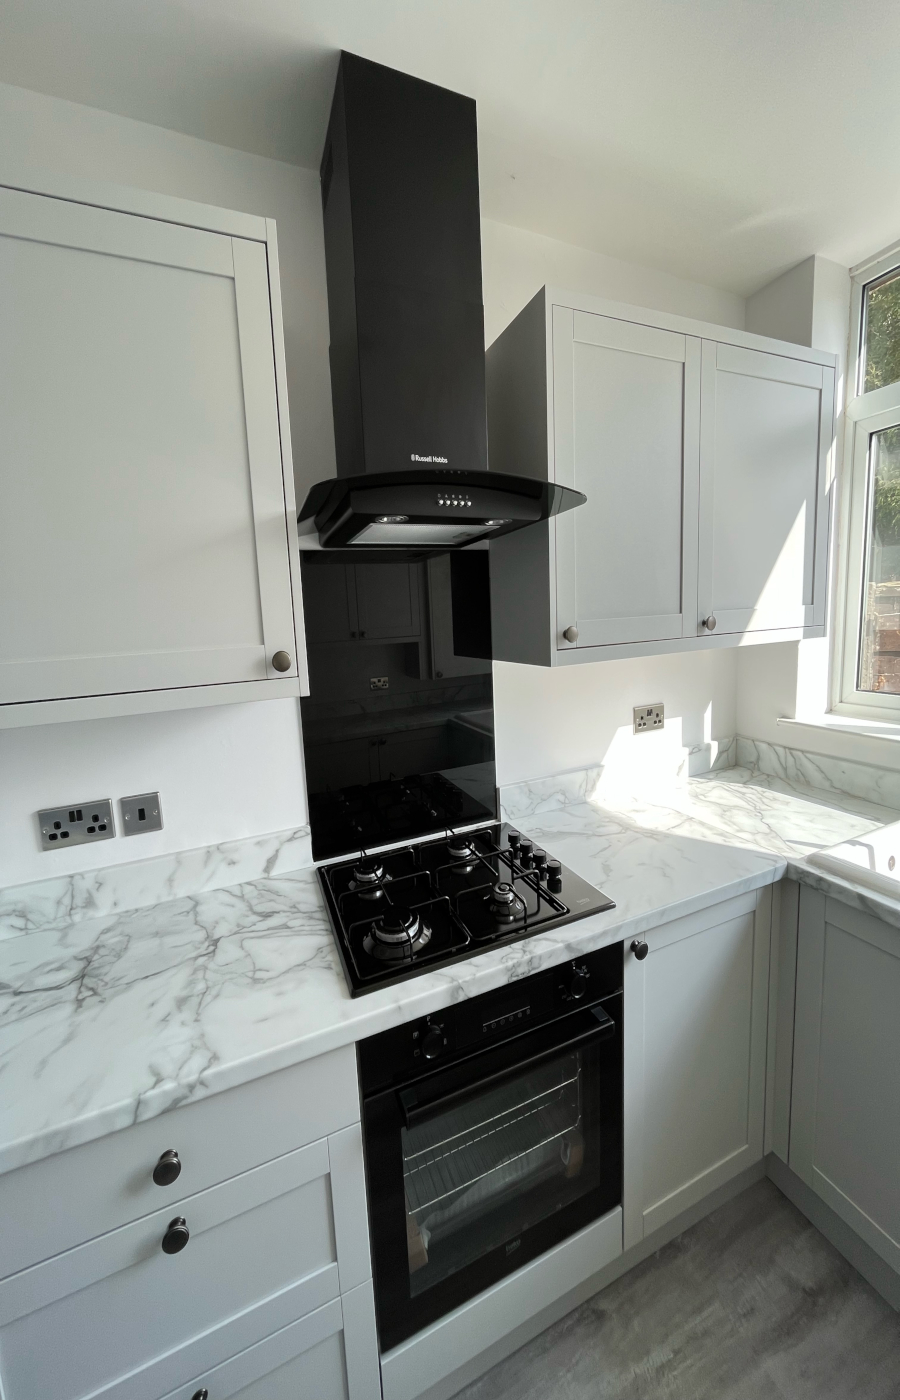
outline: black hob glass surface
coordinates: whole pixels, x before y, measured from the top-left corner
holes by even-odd
[[[506,824],[494,824],[480,829],[373,854],[362,850],[356,857],[317,868],[350,992],[354,996],[543,930],[615,907],[609,898]]]

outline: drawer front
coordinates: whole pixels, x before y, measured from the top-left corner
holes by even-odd
[[[307,1400],[350,1400],[344,1353],[341,1303],[336,1300],[329,1304],[167,1394],[164,1400],[191,1400],[198,1389],[208,1389],[210,1400]]]
[[[239,1320],[263,1300],[290,1294],[294,1318],[336,1296],[339,1288],[326,1143],[318,1143],[179,1203],[177,1214],[184,1217],[191,1237],[178,1254],[165,1254],[160,1246],[171,1216],[171,1206],[4,1282],[0,1293],[0,1383],[7,1400],[69,1400],[95,1394],[125,1376],[217,1329],[227,1337],[229,1319]]]
[[[0,1279],[202,1190],[319,1139],[360,1119],[355,1049],[348,1046],[164,1114],[111,1135],[0,1176],[0,1215],[4,1229]],[[177,1151],[182,1169],[170,1185],[156,1186],[151,1175],[162,1152]]]

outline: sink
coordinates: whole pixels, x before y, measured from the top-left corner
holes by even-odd
[[[847,880],[900,900],[900,820],[870,833],[809,854],[806,859],[809,863]]]

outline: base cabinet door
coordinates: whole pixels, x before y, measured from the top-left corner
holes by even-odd
[[[646,935],[637,946],[625,945],[625,1019],[624,1184],[625,1248],[632,1246],[763,1156],[767,1010],[771,891],[767,889],[678,920]]]
[[[806,887],[801,887],[800,902],[789,1166],[882,1258],[900,1273],[900,930]]]

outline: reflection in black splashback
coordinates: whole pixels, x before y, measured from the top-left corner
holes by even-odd
[[[313,856],[317,860],[497,817],[490,645],[490,601],[486,551],[473,548],[426,559],[352,551],[304,551],[300,557],[311,693],[301,703]]]

